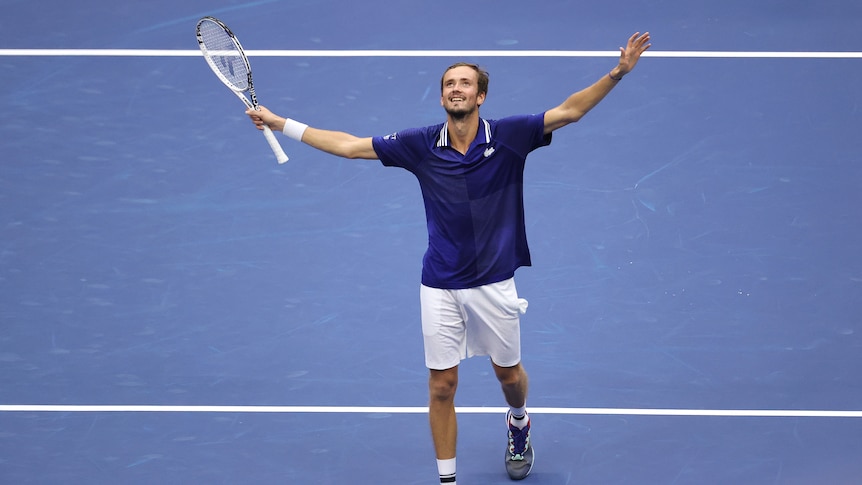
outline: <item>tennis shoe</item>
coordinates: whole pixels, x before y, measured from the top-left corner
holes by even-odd
[[[509,476],[513,480],[521,480],[527,477],[531,471],[534,461],[534,451],[530,441],[530,423],[529,416],[526,416],[527,424],[521,429],[515,426],[511,422],[511,410],[506,414],[506,420],[508,428],[508,445],[506,450],[505,461],[506,470]]]

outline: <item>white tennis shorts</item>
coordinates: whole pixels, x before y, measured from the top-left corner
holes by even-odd
[[[442,370],[452,368],[468,357],[488,355],[495,364],[502,367],[510,367],[520,363],[520,315],[527,311],[527,300],[518,298],[514,278],[474,288],[453,290],[432,288],[422,285],[420,289],[421,316],[426,364],[429,369]]]

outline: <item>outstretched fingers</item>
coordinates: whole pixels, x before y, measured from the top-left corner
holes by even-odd
[[[641,33],[636,31],[627,41],[626,47],[620,47],[620,69],[625,73],[630,72],[634,67],[643,53],[651,47],[649,32]]]
[[[642,36],[640,33],[635,33],[629,40],[629,45],[640,53],[644,52],[644,51],[650,47],[650,36],[649,32],[645,32]]]

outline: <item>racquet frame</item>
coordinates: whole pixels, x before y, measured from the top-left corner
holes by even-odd
[[[215,74],[247,107],[259,110],[259,106],[254,87],[251,68],[247,57],[239,41],[233,32],[221,21],[215,17],[207,16],[199,20],[196,27],[196,37],[203,56]],[[214,23],[223,29],[233,43],[246,69],[247,77],[247,85],[245,89],[237,86],[224,76],[216,64],[212,54],[207,48],[200,27],[207,22]],[[288,159],[274,134],[268,126],[264,125],[263,133],[279,164],[286,163]],[[251,97],[251,101],[246,97],[245,92]]]

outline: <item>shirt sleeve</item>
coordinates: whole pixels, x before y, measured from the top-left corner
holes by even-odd
[[[373,137],[372,141],[373,147],[381,162],[385,166],[401,167],[412,171],[415,167],[423,158],[419,152],[424,143],[424,133],[418,129],[407,129],[389,135]]]
[[[496,138],[503,141],[508,147],[520,155],[524,157],[532,151],[538,148],[549,145],[553,139],[551,134],[544,135],[544,113],[513,116],[501,119],[498,122]]]

